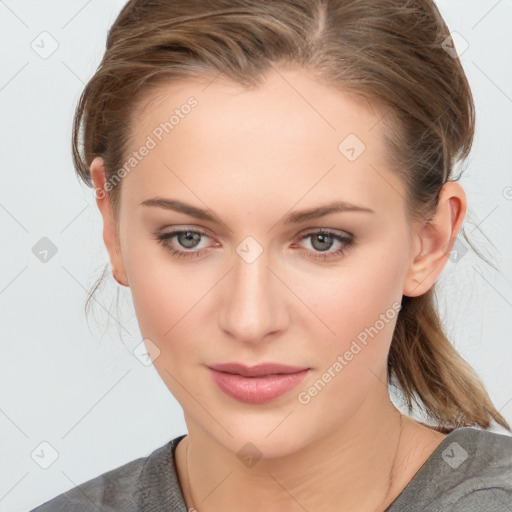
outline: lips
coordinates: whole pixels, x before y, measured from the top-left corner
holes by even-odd
[[[308,369],[308,367],[295,367],[274,363],[266,363],[253,366],[248,366],[238,363],[226,363],[224,364],[210,365],[209,368],[221,372],[240,375],[246,377],[257,377],[280,374],[287,374],[296,373]]]
[[[214,382],[221,391],[228,396],[242,402],[248,403],[259,404],[271,401],[283,395],[296,386],[303,380],[309,371],[308,367],[295,367],[272,363],[267,363],[249,367],[238,363],[228,363],[224,364],[212,365],[207,367]]]

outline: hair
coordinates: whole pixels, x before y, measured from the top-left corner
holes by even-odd
[[[474,137],[475,110],[470,87],[458,57],[446,49],[451,41],[450,32],[432,0],[276,0],[268,3],[245,0],[131,0],[122,9],[109,31],[104,55],[96,72],[85,86],[75,112],[72,141],[73,159],[77,174],[89,187],[93,187],[89,168],[94,157],[100,156],[104,159],[107,183],[115,180],[128,152],[135,108],[159,85],[181,80],[220,76],[249,89],[263,84],[265,73],[275,66],[294,66],[310,71],[319,82],[336,88],[377,109],[382,115],[379,121],[391,168],[404,181],[406,192],[405,202],[410,218],[428,222],[435,213],[440,190],[446,181],[459,179],[453,176],[454,164],[468,158]],[[510,426],[496,409],[478,375],[453,347],[443,329],[434,301],[435,285],[427,292],[417,297],[403,297],[389,352],[387,370],[388,383],[397,381],[411,412],[413,401],[444,429],[471,425],[489,429],[491,418],[510,432]],[[122,187],[120,183],[107,192],[117,221]],[[89,294],[86,307],[102,279],[103,274]],[[471,247],[476,251],[462,228],[461,232]]]

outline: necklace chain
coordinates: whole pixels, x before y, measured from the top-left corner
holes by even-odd
[[[390,472],[389,486],[385,495],[382,503],[386,504],[386,500],[392,487],[393,483],[393,471],[394,469],[402,434],[403,422],[403,414],[398,410],[400,417],[400,432],[396,450]],[[192,493],[190,479],[188,469],[188,450],[189,444],[187,438],[187,442],[185,458],[186,473],[187,477],[188,487],[189,494],[192,506],[187,512],[199,512],[195,505]],[[373,512],[380,512],[382,504],[381,505]]]
[[[386,502],[390,491],[393,485],[393,475],[396,461],[401,440],[402,435],[403,423],[403,414],[399,411],[400,418],[400,431],[397,446],[394,457],[390,472],[389,485],[385,496],[382,503],[374,512],[379,512],[383,505],[389,506]],[[385,508],[384,511],[385,512]]]
[[[193,498],[191,488],[190,479],[188,469],[188,448],[189,446],[188,439],[187,437],[186,455],[185,453],[186,460],[185,462],[187,479],[188,485],[189,494],[192,506],[192,508],[187,510],[189,511],[187,512],[199,512],[196,507]]]

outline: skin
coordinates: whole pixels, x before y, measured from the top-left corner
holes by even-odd
[[[348,349],[353,340],[405,295],[418,296],[428,291],[439,277],[466,213],[466,197],[459,183],[444,184],[435,216],[429,224],[411,222],[405,210],[403,185],[388,167],[379,124],[381,114],[344,93],[320,84],[303,69],[282,69],[269,72],[264,85],[250,92],[219,78],[212,82],[193,80],[163,85],[144,99],[134,116],[131,148],[139,148],[154,128],[193,95],[199,104],[123,179],[118,233],[107,196],[96,198],[104,223],[103,237],[118,281],[131,289],[141,333],[161,351],[153,364],[183,409],[189,435],[176,448],[176,466],[186,504],[203,512],[226,510],[265,511],[342,510],[360,511],[383,510],[398,495],[445,436],[403,415],[402,437],[398,411],[390,400],[386,379],[386,364],[396,316],[306,405],[299,403],[296,394],[309,388]],[[312,368],[299,387],[266,404],[245,404],[225,395],[216,387],[204,365],[235,361],[251,364],[275,362]],[[376,213],[342,212],[288,226],[281,221],[286,214],[341,199],[373,209]],[[178,228],[199,230],[206,234],[195,247],[180,245],[184,238],[173,237],[174,248],[186,251],[212,248],[200,257],[177,258],[155,240],[155,233]],[[217,224],[161,208],[140,206],[140,202],[156,196],[177,199],[214,212],[224,224]],[[354,235],[356,244],[328,261],[313,256],[339,249],[340,241],[322,246],[314,236],[301,240],[299,236],[321,228]],[[348,161],[337,146],[351,132],[367,146],[356,160]],[[264,251],[254,262],[248,264],[235,250],[248,235],[254,238]],[[248,441],[257,447],[263,458],[249,468],[236,455]],[[98,156],[89,168],[96,188],[105,186],[103,162]],[[193,502],[189,492],[185,455],[187,451]]]

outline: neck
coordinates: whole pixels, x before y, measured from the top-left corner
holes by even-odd
[[[285,456],[271,459],[262,459],[250,467],[245,467],[234,453],[215,441],[200,428],[188,422],[189,434],[177,447],[176,456],[179,478],[185,499],[188,508],[200,512],[213,512],[223,510],[242,510],[250,512],[264,509],[269,512],[286,510],[290,512],[309,510],[337,511],[341,510],[381,512],[395,499],[405,485],[400,473],[405,451],[401,447],[405,431],[412,421],[405,417],[402,425],[402,415],[388,399],[377,402],[366,402],[340,427]],[[186,465],[190,479],[190,494]]]

